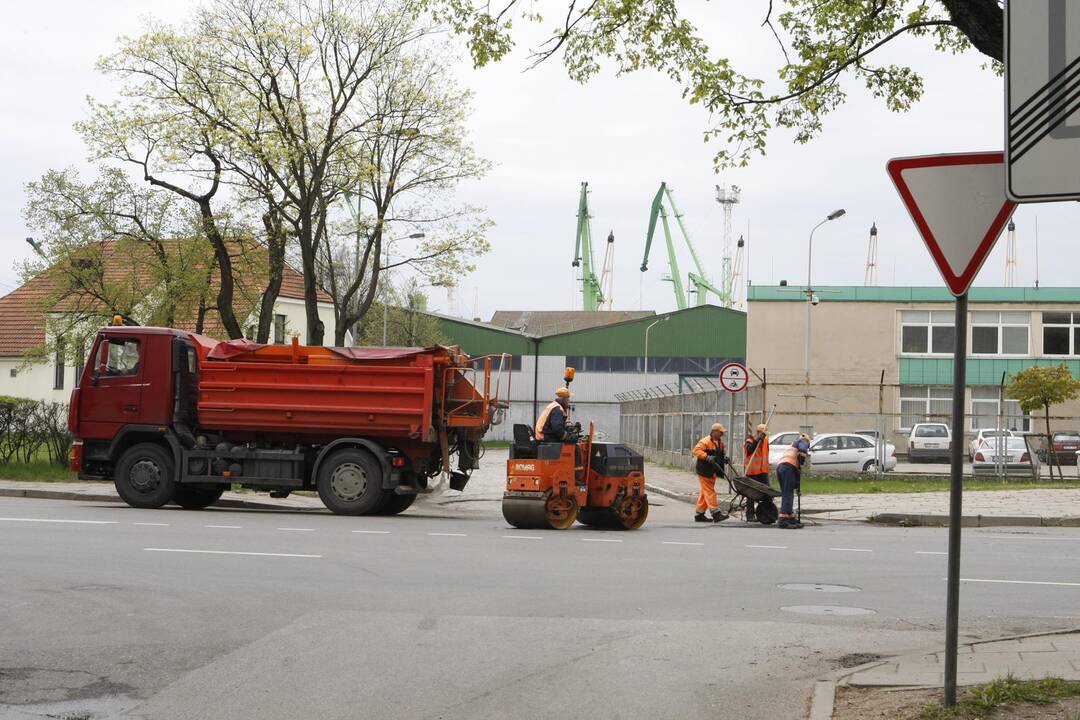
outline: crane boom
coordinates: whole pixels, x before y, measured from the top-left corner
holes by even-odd
[[[573,267],[582,267],[582,283],[583,309],[587,311],[596,311],[604,301],[601,289],[601,284],[593,269],[590,217],[588,207],[588,182],[581,182],[577,220],[577,228],[574,258],[572,262]]]

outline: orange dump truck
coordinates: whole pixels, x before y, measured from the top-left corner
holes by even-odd
[[[232,483],[284,497],[293,490],[316,489],[327,508],[340,514],[394,514],[403,511],[442,473],[450,474],[450,488],[462,490],[479,457],[480,440],[505,409],[499,385],[510,382],[499,357],[470,358],[455,347],[407,348],[335,348],[256,344],[245,341],[221,342],[192,333],[168,328],[112,326],[99,330],[78,388],[72,392],[68,425],[75,437],[70,465],[83,479],[112,479],[121,497],[131,506],[150,508],[173,502],[190,509],[212,505]]]

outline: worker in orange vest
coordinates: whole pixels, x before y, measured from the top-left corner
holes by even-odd
[[[808,455],[809,441],[807,435],[803,435],[787,448],[777,465],[778,480],[781,488],[781,506],[779,516],[778,529],[801,529],[803,526],[793,512],[793,505],[794,495],[801,481],[801,469]]]
[[[745,476],[766,485],[770,485],[769,440],[767,436],[767,425],[758,423],[754,433],[748,435],[744,443]],[[756,505],[772,504],[770,499],[764,499],[757,502],[746,498],[746,522],[758,522]]]
[[[536,422],[534,430],[536,441],[561,442],[566,439],[568,418],[568,406],[572,394],[568,388],[560,387],[555,390],[556,399],[543,409]]]
[[[694,520],[698,522],[720,522],[730,517],[720,510],[715,489],[715,480],[727,462],[723,440],[726,429],[722,424],[716,423],[711,426],[710,434],[700,439],[694,447],[692,453],[696,460],[695,466],[700,488]],[[706,517],[706,510],[710,511],[710,517]]]

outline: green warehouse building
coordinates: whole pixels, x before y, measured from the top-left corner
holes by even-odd
[[[562,384],[566,366],[578,371],[573,385],[572,418],[584,424],[593,420],[607,441],[619,439],[619,393],[705,376],[716,377],[721,366],[728,361],[744,361],[746,350],[746,313],[709,305],[660,314],[649,311],[594,312],[576,311],[497,312],[488,323],[437,315],[444,338],[474,356],[503,353],[512,355],[509,417],[489,434],[489,439],[511,439],[513,423],[532,424],[540,409],[553,399],[554,390]]]

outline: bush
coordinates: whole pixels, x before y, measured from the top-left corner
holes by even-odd
[[[29,463],[43,454],[55,465],[66,465],[72,440],[67,427],[67,407],[64,403],[0,396],[0,465],[6,465],[12,462]]]

